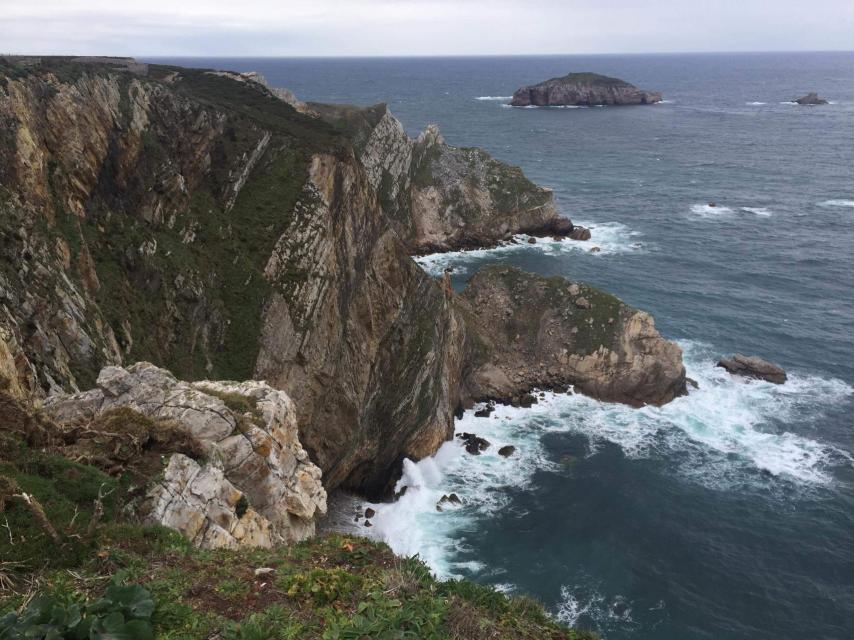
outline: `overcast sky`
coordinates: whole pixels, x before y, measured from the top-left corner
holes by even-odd
[[[124,0],[0,0],[0,53],[226,56],[533,54],[707,51],[854,50],[854,0],[355,0]]]

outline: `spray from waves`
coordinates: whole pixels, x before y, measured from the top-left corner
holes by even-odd
[[[368,505],[376,510],[372,528],[360,532],[385,540],[398,555],[419,555],[442,578],[481,574],[484,570],[460,540],[460,532],[476,530],[478,521],[492,518],[510,502],[508,487],[523,491],[531,486],[535,472],[556,472],[562,467],[550,457],[541,441],[546,433],[571,432],[584,434],[590,442],[590,456],[605,442],[617,444],[628,458],[667,458],[670,470],[687,480],[720,490],[743,490],[750,485],[765,489],[769,482],[808,489],[832,482],[832,468],[854,463],[850,455],[830,445],[794,433],[786,428],[793,423],[809,424],[821,418],[814,408],[839,403],[852,394],[854,390],[842,381],[792,373],[785,386],[734,377],[715,366],[710,347],[690,342],[682,343],[688,375],[698,381],[700,387],[664,406],[635,409],[622,405],[601,403],[581,395],[544,394],[530,410],[499,405],[490,418],[476,418],[471,410],[456,424],[457,431],[474,433],[489,440],[491,447],[479,456],[469,456],[458,441],[444,443],[436,455],[417,463],[407,460],[396,490],[407,489],[397,502]],[[443,495],[457,493],[463,504],[436,508]],[[506,444],[517,448],[510,458],[499,457],[496,450]]]
[[[854,208],[854,200],[840,199],[832,199],[830,200],[826,200],[819,203],[818,202],[819,206],[826,207],[843,207]]]
[[[763,207],[741,207],[741,210],[750,213],[754,214],[761,217],[768,217],[772,216],[772,212],[770,209]]]
[[[768,104],[766,102],[754,101],[752,102],[745,103],[749,106],[760,106]]]
[[[475,100],[480,101],[500,101],[504,102],[512,100],[512,96],[480,96],[475,98]]]
[[[734,211],[730,208],[725,206],[719,205],[712,206],[711,204],[693,204],[690,209],[691,213],[702,218],[709,219],[717,219],[731,215]]]
[[[445,252],[414,257],[415,261],[426,271],[433,275],[440,275],[447,267],[466,273],[477,268],[485,261],[504,255],[509,256],[525,252],[536,251],[546,255],[554,255],[579,252],[597,256],[640,251],[645,249],[646,245],[638,240],[641,232],[633,231],[621,223],[612,222],[599,224],[591,223],[577,223],[591,229],[593,236],[591,240],[581,241],[570,240],[556,241],[549,237],[541,238],[534,237],[534,243],[528,242],[532,237],[523,234],[514,237],[516,244],[506,244],[495,248]]]

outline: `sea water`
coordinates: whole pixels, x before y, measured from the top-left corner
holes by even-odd
[[[419,257],[418,262],[433,275],[451,266],[458,289],[482,265],[499,262],[592,283],[653,314],[660,331],[683,346],[688,373],[700,387],[664,407],[637,410],[576,395],[544,394],[531,409],[499,407],[489,419],[466,413],[456,428],[485,437],[492,445],[480,456],[467,455],[458,441],[446,443],[432,459],[406,463],[400,485],[409,487],[398,503],[375,505],[374,527],[354,529],[384,539],[400,554],[419,555],[442,577],[461,576],[539,598],[556,618],[601,632],[607,639],[849,639],[854,637],[854,221],[854,53],[792,54],[762,54],[399,59],[183,59],[174,63],[262,72],[272,84],[293,89],[301,99],[366,105],[386,101],[413,136],[429,123],[438,123],[448,144],[482,147],[500,159],[521,166],[535,182],[554,188],[560,211],[593,230],[591,241],[557,243],[545,238],[496,249]],[[610,74],[666,95],[663,104],[633,108],[515,109],[507,104],[515,88],[573,71]],[[761,355],[786,367],[791,377],[785,385],[737,379],[714,366],[717,357],[735,351]],[[829,106],[799,107],[791,101],[812,90],[831,100]],[[435,504],[451,492],[461,497],[462,505]],[[496,454],[504,444],[516,447],[508,459]]]

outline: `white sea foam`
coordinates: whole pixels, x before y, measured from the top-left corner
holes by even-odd
[[[819,203],[819,206],[826,207],[854,207],[854,200],[844,199],[831,199]]]
[[[704,345],[688,342],[683,345],[688,375],[699,383],[698,388],[662,407],[631,408],[623,405],[602,403],[580,395],[547,394],[529,409],[498,406],[490,418],[476,418],[471,410],[456,423],[457,432],[471,432],[487,439],[492,446],[478,457],[468,455],[458,440],[445,443],[434,456],[416,463],[407,460],[397,490],[407,487],[405,494],[395,503],[369,505],[377,511],[372,528],[360,528],[361,533],[385,539],[399,555],[420,555],[441,578],[482,572],[459,540],[461,531],[471,530],[479,519],[492,517],[509,503],[508,487],[525,491],[537,471],[556,471],[561,467],[549,457],[541,441],[546,433],[582,433],[589,439],[591,456],[605,443],[617,444],[628,458],[665,458],[673,472],[688,482],[696,482],[713,489],[740,490],[752,484],[765,487],[769,481],[808,488],[832,482],[832,467],[853,464],[850,455],[823,442],[789,431],[786,425],[820,419],[814,408],[836,404],[854,393],[853,389],[842,381],[792,373],[784,386],[734,377],[714,365],[713,352]],[[464,501],[460,507],[435,508],[442,496],[454,492]],[[509,444],[517,448],[510,458],[497,455],[499,447]],[[567,616],[574,605],[567,601]]]
[[[576,224],[590,228],[592,235],[591,240],[585,241],[566,240],[556,241],[550,237],[534,238],[534,243],[529,242],[530,236],[522,234],[515,237],[516,244],[507,244],[491,249],[481,249],[430,254],[413,258],[428,273],[439,276],[447,268],[465,272],[499,256],[517,254],[534,251],[547,255],[556,255],[570,253],[587,253],[593,256],[604,256],[612,254],[642,251],[647,246],[639,240],[640,232],[633,231],[621,223],[588,223],[580,222]],[[596,247],[599,251],[591,251]]]
[[[731,215],[733,212],[732,208],[720,205],[711,206],[711,204],[693,204],[690,209],[691,213],[702,218],[711,219],[719,218]]]
[[[475,98],[475,100],[482,101],[508,101],[512,99],[512,96],[480,96]]]
[[[560,601],[558,605],[555,617],[561,622],[571,627],[576,625],[581,616],[586,614],[590,614],[592,608],[600,608],[605,599],[599,593],[595,591],[589,596],[582,600],[575,594],[573,589],[564,585],[561,588]]]
[[[752,102],[745,103],[749,106],[760,106],[768,104],[766,102],[754,101]]]
[[[770,209],[763,207],[741,207],[741,210],[750,213],[754,214],[761,217],[768,217],[772,216],[772,212]]]

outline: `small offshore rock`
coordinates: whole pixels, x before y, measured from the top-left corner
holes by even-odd
[[[697,381],[692,378],[688,377],[686,377],[686,383],[695,389],[699,389],[699,385]]]
[[[591,239],[592,235],[590,230],[584,227],[576,226],[573,230],[569,235],[572,240],[585,241]]]
[[[793,101],[800,105],[824,105],[829,104],[827,100],[818,96],[816,92],[811,92],[806,95],[796,99],[797,100]]]
[[[367,527],[371,527],[373,526],[370,520],[366,519],[364,522],[364,526]]]
[[[376,514],[375,510],[369,507],[365,509],[364,513],[364,517],[367,519],[373,518]]]
[[[589,251],[591,253],[597,253],[601,252],[601,248],[597,246],[593,246],[595,247],[591,247]]]
[[[463,433],[457,435],[463,442],[467,452],[472,455],[477,455],[489,448],[490,443],[485,439],[470,433]]]
[[[495,409],[494,405],[489,404],[483,408],[478,410],[474,412],[475,417],[484,418],[488,418],[492,414]]]
[[[510,457],[515,451],[515,447],[511,445],[505,445],[498,450],[498,454],[503,457]]]
[[[759,357],[755,356],[746,356],[737,352],[730,358],[722,358],[716,365],[727,370],[730,374],[735,375],[764,380],[776,384],[782,384],[786,382],[787,378],[787,374],[782,368]]]
[[[536,244],[536,238],[534,237],[529,237],[527,241],[528,244]]]

